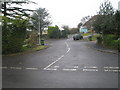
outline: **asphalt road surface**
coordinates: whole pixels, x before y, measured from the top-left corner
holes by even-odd
[[[86,46],[86,44],[89,44],[89,42],[79,41],[73,41],[72,38],[68,38],[70,39],[52,40],[49,41],[51,46],[48,48],[40,51],[29,53],[23,55],[7,56],[3,56],[3,60],[2,65],[4,66],[0,67],[1,69],[2,67],[2,77],[3,81],[2,82],[3,88],[118,88],[118,74],[119,70],[118,63],[118,55],[110,53],[99,52],[99,51],[93,49]]]

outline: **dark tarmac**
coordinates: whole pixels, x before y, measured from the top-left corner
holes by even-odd
[[[88,43],[89,45],[89,42],[79,41],[73,41],[72,38],[68,38],[70,39],[52,40],[49,41],[51,46],[48,48],[40,51],[29,53],[23,55],[7,56],[3,56],[2,63],[2,70],[3,88],[118,88],[118,72],[120,71],[118,65],[118,55],[110,53],[108,53],[100,52],[87,46]]]

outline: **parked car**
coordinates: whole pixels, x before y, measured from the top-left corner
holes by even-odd
[[[83,36],[80,34],[76,34],[73,36],[73,40],[78,40],[83,39]]]

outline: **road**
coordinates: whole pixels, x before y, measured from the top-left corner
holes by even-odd
[[[51,46],[47,49],[35,52],[29,53],[23,55],[7,56],[3,56],[3,63],[2,61],[3,66],[1,67],[3,71],[2,75],[3,81],[3,88],[118,88],[118,55],[109,53],[106,53],[100,52],[91,48],[90,48],[85,45],[90,43],[89,42],[79,41],[73,41],[71,37],[67,39],[55,40],[51,40],[49,41]]]

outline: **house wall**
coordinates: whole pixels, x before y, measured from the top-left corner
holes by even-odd
[[[86,28],[80,28],[80,32],[83,32],[85,33],[89,30]]]

